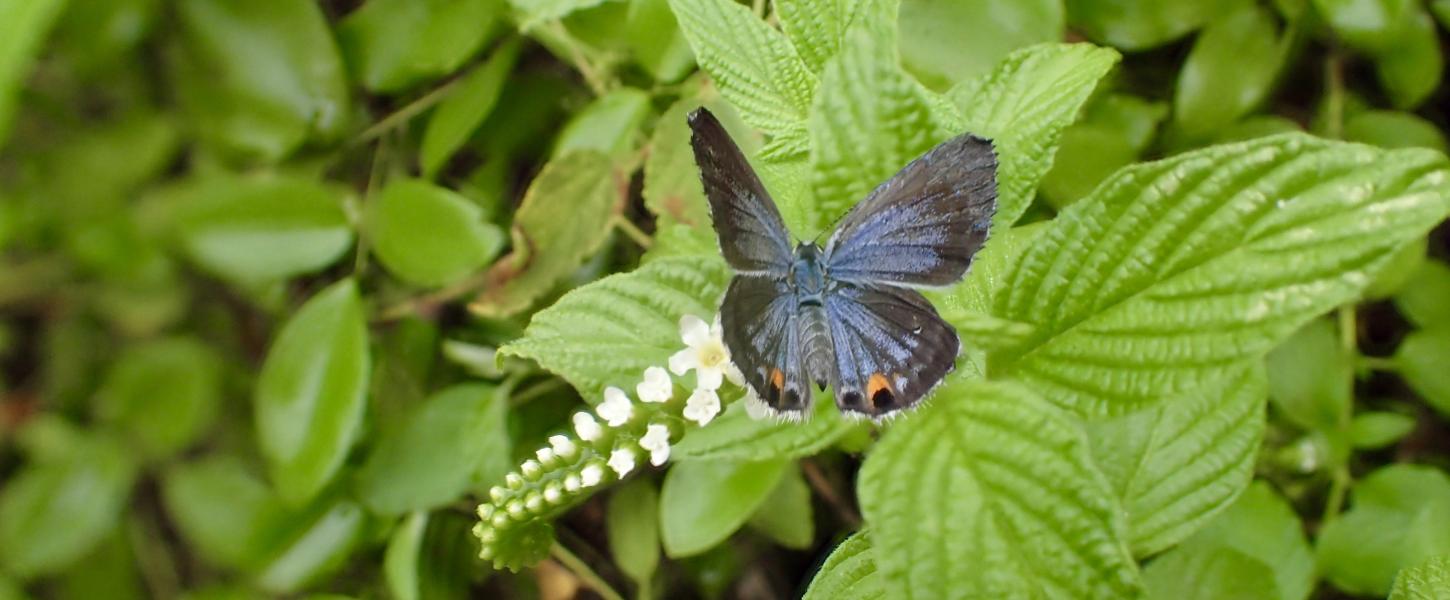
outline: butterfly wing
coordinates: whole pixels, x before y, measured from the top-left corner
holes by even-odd
[[[861,283],[881,283],[912,286],[945,286],[960,280],[969,268],[973,257],[985,242],[997,204],[996,179],[997,160],[991,142],[966,133],[941,144],[915,160],[875,190],[847,214],[826,245],[826,263],[832,279]]]
[[[824,305],[829,318],[835,358],[835,378],[832,382],[840,410],[876,418],[918,404],[953,368],[960,344],[956,331],[938,315],[928,300],[915,290],[898,286],[842,284],[826,297]]]
[[[731,282],[721,303],[721,319],[724,341],[731,354],[731,359],[759,398],[777,412],[802,412],[810,405],[812,394],[804,363],[801,320],[796,295],[783,280],[753,275],[736,275]]]
[[[774,202],[740,150],[714,115],[701,107],[688,115],[688,123],[692,131],[691,142],[720,246],[726,260],[737,272],[784,274],[789,267],[792,254],[789,236]]]

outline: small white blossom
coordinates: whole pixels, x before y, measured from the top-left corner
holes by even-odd
[[[576,492],[583,486],[580,477],[577,475],[569,474],[564,481],[564,490],[571,493]]]
[[[603,468],[597,464],[589,464],[580,471],[580,481],[581,487],[591,487],[599,484],[602,480],[604,473]],[[568,482],[566,479],[566,488]]]
[[[708,424],[721,410],[718,394],[712,389],[701,388],[694,391],[687,400],[682,414],[686,419],[697,422],[701,426]]]
[[[713,325],[708,325],[701,319],[693,315],[684,315],[680,321],[681,340],[689,347],[672,355],[668,362],[670,371],[678,375],[682,375],[691,370],[695,370],[698,388],[717,391],[731,365],[729,352],[723,342],[721,325],[717,317]]]
[[[634,452],[628,448],[618,448],[613,451],[610,456],[607,463],[609,467],[617,473],[621,478],[625,476],[634,469],[636,460]]]
[[[670,454],[670,433],[668,427],[662,424],[650,424],[645,434],[638,442],[639,446],[650,453],[650,463],[655,466],[660,466],[667,462]]]
[[[544,497],[545,501],[551,504],[556,504],[561,501],[562,497],[560,489],[557,483],[551,483],[544,489]]]
[[[644,378],[636,387],[637,394],[641,402],[650,403],[663,403],[669,401],[673,394],[673,383],[667,371],[663,368],[656,366],[651,366],[645,370]]]
[[[587,442],[591,442],[597,440],[602,434],[602,429],[591,414],[584,412],[578,412],[573,417],[573,423],[576,433],[580,439]]]
[[[539,462],[532,459],[530,459],[523,462],[520,469],[525,478],[530,480],[537,479],[542,473],[542,466]]]
[[[596,413],[612,427],[619,427],[628,422],[632,415],[632,404],[624,391],[616,387],[611,386],[604,391],[604,401],[596,407]]]
[[[545,466],[547,466],[553,463],[556,457],[555,452],[552,448],[541,448],[535,451],[538,462]]]
[[[553,451],[558,457],[566,459],[572,458],[576,449],[574,444],[567,436],[561,435],[553,435],[547,439]]]

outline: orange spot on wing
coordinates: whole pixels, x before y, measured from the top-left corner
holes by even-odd
[[[877,393],[883,390],[891,392],[891,387],[889,382],[885,375],[881,373],[874,373],[868,378],[867,392],[866,396],[870,402],[874,405],[874,401]]]
[[[778,369],[772,369],[770,379],[772,386],[777,389],[783,389],[784,379],[784,375],[782,371]]]

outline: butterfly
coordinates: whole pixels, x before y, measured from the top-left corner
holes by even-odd
[[[743,154],[714,115],[702,107],[688,115],[693,150],[723,256],[735,272],[720,305],[723,339],[733,362],[757,397],[778,414],[801,416],[812,404],[812,383],[823,392],[827,383],[835,392],[835,403],[844,414],[880,418],[918,404],[952,370],[961,344],[955,329],[943,320],[917,288],[943,287],[962,279],[987,238],[997,202],[995,152],[990,141],[967,133],[945,141],[908,164],[847,212],[822,248],[814,240],[792,243],[776,205]]]

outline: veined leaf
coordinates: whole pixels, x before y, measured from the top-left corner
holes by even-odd
[[[527,308],[541,295],[576,268],[603,244],[610,230],[610,219],[620,212],[628,186],[627,177],[604,155],[589,150],[568,154],[548,162],[531,185],[514,216],[512,231],[513,251],[495,263],[489,272],[489,286],[468,308],[481,316],[496,317],[513,315]]]
[[[1396,578],[1388,600],[1450,600],[1450,553],[1434,557],[1418,565],[1400,570]]]
[[[748,460],[789,459],[812,455],[831,445],[857,425],[841,416],[830,396],[817,395],[810,418],[798,423],[769,418],[757,420],[750,417],[743,402],[736,402],[706,427],[688,431],[682,440],[672,448],[672,459],[681,461],[698,460]]]
[[[318,293],[301,307],[281,329],[270,348],[257,380],[255,402],[258,442],[279,496],[295,507],[313,498],[341,467],[361,427],[370,368],[366,320],[355,282],[345,279]]]
[[[804,600],[875,600],[887,598],[886,591],[876,567],[876,563],[868,532],[864,530],[855,533],[839,544],[827,558],[813,578],[804,596]]]
[[[1117,63],[1119,56],[1116,51],[1087,44],[1041,44],[1012,53],[990,73],[957,86],[948,95],[961,111],[965,130],[992,140],[998,155],[998,210],[993,229],[1009,226],[1017,221],[1033,199],[1038,184],[1051,167],[1063,130],[1075,120],[1080,108],[1087,100],[1101,78]]]
[[[1023,256],[997,299],[995,315],[1036,326],[1033,339],[1019,350],[991,354],[988,364],[994,375],[1020,377],[1056,403],[1084,414],[1126,413],[1201,387],[1222,376],[1225,367],[1259,357],[1315,315],[1357,297],[1376,268],[1400,246],[1442,220],[1450,208],[1444,156],[1421,150],[1385,151],[1359,145],[1325,141],[1300,134],[1287,134],[1200,150],[1119,171],[1088,198],[1065,209]]]
[[[890,0],[782,0],[775,4],[783,30],[790,39],[791,44],[809,69],[817,74],[821,73],[830,59],[835,56],[842,45],[847,32],[853,24],[864,18],[875,17],[889,18],[894,26],[898,2]],[[866,15],[873,8],[877,8],[879,14]]]
[[[1229,505],[1249,484],[1265,423],[1266,384],[1263,370],[1258,364],[1240,368],[1228,379],[1154,408],[1115,419],[1088,423],[1087,429],[1096,461],[1120,497],[1127,516],[1129,544],[1138,557],[1154,554],[1180,542]]]
[[[868,457],[861,471],[858,490],[884,586],[893,598],[1037,598],[1121,598],[1136,595],[1139,587],[1137,568],[1121,538],[1121,510],[1105,478],[1093,466],[1084,434],[1070,419],[1019,385],[956,379],[935,395],[930,403],[891,428]]]
[[[753,126],[774,137],[788,137],[804,128],[816,82],[814,76],[784,36],[753,14],[749,8],[729,0],[670,0],[671,5],[700,65],[718,84],[725,98],[739,109],[742,117]]]
[[[950,136],[947,124],[934,121],[924,89],[899,67],[892,38],[872,23],[850,28],[840,54],[827,64],[812,109],[808,126],[811,137],[811,181],[821,220],[811,224],[811,230],[799,232],[805,240],[813,238],[909,162]]]
[[[523,336],[499,349],[500,355],[526,357],[569,381],[587,401],[598,401],[605,387],[612,385],[632,390],[648,366],[665,366],[670,355],[684,347],[679,331],[679,319],[688,313],[711,321],[728,278],[728,268],[719,257],[660,258],[630,273],[614,275],[570,291],[552,306],[535,314]]]

